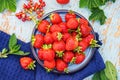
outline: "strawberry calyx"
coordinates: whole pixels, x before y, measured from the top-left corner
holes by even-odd
[[[62,33],[58,32],[57,35],[57,39],[60,41],[61,40],[63,36]]]
[[[52,44],[45,44],[41,47],[44,49],[51,49],[52,48]]]
[[[64,71],[65,73],[69,73],[69,72],[68,68],[65,68]]]
[[[53,15],[53,13],[49,16],[50,20],[53,20],[54,13]]]
[[[73,50],[74,52],[81,53],[82,51],[81,47],[82,49],[82,47],[79,46]]]
[[[81,35],[82,34],[78,34],[77,33],[76,38],[77,41],[81,41],[82,40]]]
[[[80,18],[77,18],[78,23],[80,23]]]
[[[50,25],[48,25],[47,30],[46,34],[47,33],[48,33],[50,29]]]
[[[100,45],[96,43],[98,43],[98,41],[93,39],[90,41],[90,47],[94,48],[95,47],[100,47]]]
[[[52,69],[45,67],[46,71],[46,72],[50,72],[54,69]]]
[[[70,62],[70,64],[74,64],[76,60],[76,57],[73,57]]]
[[[31,40],[33,46],[35,41],[36,40],[34,35],[33,34]]]
[[[74,14],[74,11],[70,10],[69,9],[68,13],[73,14]]]
[[[28,69],[33,70],[34,70],[35,66],[36,68],[35,61],[32,61],[27,67]]]
[[[57,54],[56,55],[61,58],[63,55],[64,54],[63,51],[56,51]]]

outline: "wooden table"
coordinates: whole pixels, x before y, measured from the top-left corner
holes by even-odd
[[[107,5],[100,7],[103,8],[107,17],[106,21],[104,25],[100,25],[98,21],[94,22],[90,22],[96,32],[100,35],[100,39],[103,43],[103,44],[99,50],[104,60],[104,61],[109,60],[116,66],[118,75],[118,80],[120,80],[120,0],[116,0],[115,4],[110,2],[106,4]],[[33,22],[23,22],[19,20],[15,17],[15,13],[12,13],[8,11],[4,11],[3,13],[0,13],[0,30],[1,30],[9,34],[15,33],[18,36],[16,37],[22,40],[22,41],[29,42],[31,38],[31,34],[33,29],[35,25]],[[59,9],[66,9],[73,10],[80,13],[88,19],[88,18],[91,13],[88,9],[83,8],[79,8],[79,0],[70,0],[70,3],[66,5],[62,6],[58,4],[57,4],[55,0],[43,0],[45,1],[47,6],[45,8],[45,14],[51,11]],[[25,0],[17,0],[17,8],[16,12],[19,12],[22,8],[22,4],[27,1]],[[91,80],[91,77],[93,76],[90,76],[83,80]]]

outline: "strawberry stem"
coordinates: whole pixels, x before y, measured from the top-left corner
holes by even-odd
[[[70,64],[74,64],[76,60],[76,56],[75,58],[74,56],[70,62]]]
[[[96,43],[99,41],[92,39],[90,43],[90,47],[94,48],[95,47],[100,47],[100,45]]]
[[[34,70],[35,66],[36,68],[35,61],[31,62],[28,66],[28,69],[33,70]]]
[[[58,31],[57,39],[60,41],[62,39],[63,35],[59,32]]]
[[[49,45],[45,44],[41,47],[44,49],[48,49],[52,48],[52,44],[47,44]]]
[[[45,66],[46,72],[50,72],[54,69],[50,69],[46,67]]]
[[[64,71],[65,73],[69,73],[69,72],[68,68],[65,68]]]
[[[56,51],[57,54],[56,55],[61,58],[63,55],[64,54],[63,51]]]
[[[81,53],[82,51],[81,47],[82,49],[82,47],[79,46],[73,50],[74,52]]]
[[[35,40],[36,40],[34,35],[32,35],[31,42],[32,40],[32,45],[34,45]]]

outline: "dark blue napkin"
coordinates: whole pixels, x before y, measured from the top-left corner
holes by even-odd
[[[101,56],[98,51],[97,49],[96,52],[95,52],[93,57],[90,62],[86,67],[79,71],[73,74],[65,75],[56,74],[51,72],[52,73],[47,73],[44,68],[43,68],[38,64],[36,62],[37,67],[36,65],[36,70],[32,71],[30,70],[26,70],[22,69],[19,63],[20,56],[11,55],[10,54],[8,58],[4,59],[0,59],[0,80],[82,80],[86,77],[105,68],[105,65]],[[7,48],[8,46],[8,41],[10,37],[9,35],[1,31],[0,32],[0,52],[3,48]],[[22,45],[21,47],[21,51],[22,50],[26,52],[31,52],[31,54],[29,56],[33,58],[34,59],[34,57],[32,55],[31,49],[30,48],[30,43],[26,43],[19,40],[18,39],[18,43]]]

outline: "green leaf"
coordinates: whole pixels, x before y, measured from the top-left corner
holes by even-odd
[[[18,51],[20,49],[21,45],[15,45],[14,47],[13,45],[12,51],[11,49],[10,53],[14,53]]]
[[[106,16],[105,15],[103,11],[104,10],[102,10],[98,8],[92,8],[91,10],[92,14],[90,15],[89,20],[99,20],[101,25],[105,23]]]
[[[100,79],[103,80],[108,80],[108,79],[105,74],[104,70],[100,71]]]
[[[12,49],[17,43],[17,39],[15,34],[12,34],[9,41],[9,49],[12,50]]]
[[[0,12],[4,11],[4,9],[7,9],[13,12],[17,11],[16,10],[16,0],[0,0]]]
[[[15,53],[11,53],[15,55],[25,56],[31,54],[29,52],[25,52],[25,54],[23,51],[19,51]]]
[[[105,2],[105,3],[109,1],[115,2],[117,0],[104,0]]]
[[[117,72],[115,67],[110,61],[106,61],[106,67],[104,71],[105,71],[105,74],[109,80],[117,80]]]
[[[101,80],[100,77],[100,72],[97,72],[97,74],[96,72],[92,78],[92,80]]]
[[[5,47],[2,51],[2,54],[6,53],[8,51]]]

